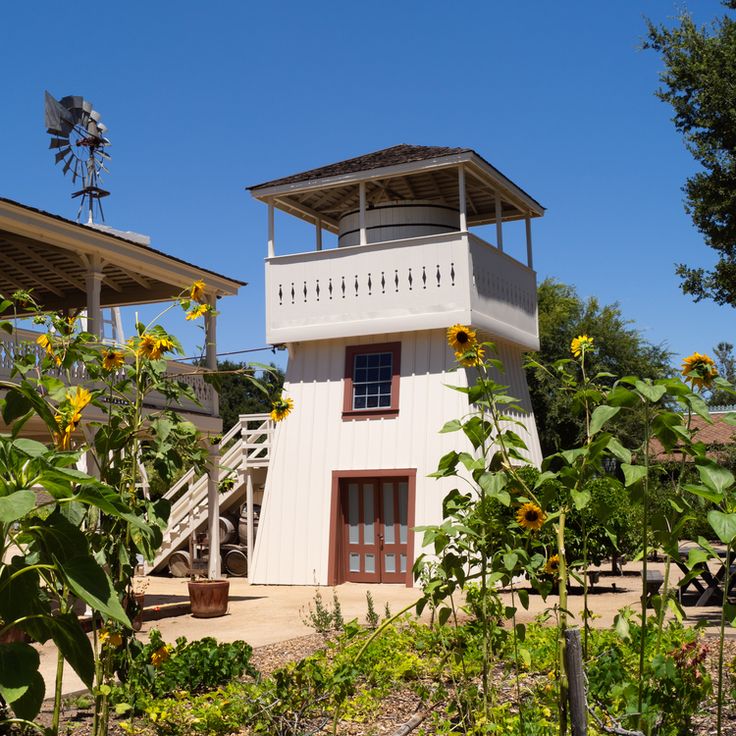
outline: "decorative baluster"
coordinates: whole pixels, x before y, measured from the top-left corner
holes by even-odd
[[[441,284],[441,275],[440,266],[441,265],[437,264],[436,269],[436,275],[437,287],[439,288]]]
[[[369,271],[368,276],[367,284],[368,288],[368,294],[371,295],[372,293],[372,283],[371,274]]]
[[[346,291],[345,279],[343,275],[341,278],[341,285],[342,297],[344,300]]]
[[[409,290],[413,290],[413,282],[412,269],[413,268],[409,267],[408,272],[408,276]]]
[[[359,288],[358,276],[356,273],[354,283],[355,295],[357,298],[358,294]]]
[[[295,296],[294,282],[291,282],[291,303],[294,304]]]
[[[398,271],[399,270],[395,269],[395,276],[394,280],[395,286],[395,291],[398,292],[399,290],[399,280]]]
[[[381,292],[385,294],[385,284],[386,284],[384,272],[382,270],[381,275]]]
[[[282,284],[279,284],[278,296],[279,298],[279,305],[283,305],[283,295]]]
[[[329,300],[332,300],[333,296],[333,288],[332,279],[333,278],[329,277],[328,282],[328,286]]]
[[[455,275],[454,262],[451,262],[451,269],[450,273],[451,279],[451,285],[454,286],[455,284]]]
[[[320,288],[319,279],[316,279],[316,300],[319,301],[320,299]]]
[[[307,286],[307,282],[305,281],[302,283],[304,284],[303,289],[304,301],[306,304],[307,300],[307,292],[308,294]]]
[[[422,275],[423,289],[426,289],[426,280],[427,282],[426,270],[424,266],[422,266]]]

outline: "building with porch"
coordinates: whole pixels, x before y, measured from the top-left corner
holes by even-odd
[[[531,220],[544,215],[543,206],[471,149],[402,145],[250,187],[251,194],[268,206],[268,241],[265,274],[267,342],[288,347],[285,393],[295,401],[295,412],[276,428],[250,574],[252,583],[333,585],[346,581],[412,584],[411,568],[422,541],[413,527],[440,522],[442,497],[452,488],[451,481],[427,478],[443,455],[458,446],[458,434],[438,434],[445,421],[467,414],[467,396],[446,386],[466,386],[472,378],[466,370],[457,370],[446,340],[446,329],[456,323],[470,325],[496,344],[506,372],[500,379],[521,402],[520,423],[533,463],[542,459],[522,363],[524,352],[538,349],[536,279],[532,261]],[[276,254],[275,209],[315,225],[314,249],[294,254]],[[504,222],[524,222],[526,263],[503,251]],[[479,225],[495,226],[495,243],[488,243],[469,230]],[[337,235],[337,247],[323,248],[324,231]]]
[[[86,311],[87,331],[103,339],[103,309],[170,301],[197,280],[205,281],[207,302],[214,306],[221,297],[234,295],[244,283],[164,253],[150,246],[147,238],[102,227],[85,225],[6,199],[0,199],[0,294],[10,295],[19,290],[31,291],[34,300],[46,310],[65,310],[71,314]],[[198,399],[175,409],[205,434],[218,434],[222,429],[216,392],[189,364],[169,360],[168,372],[172,379],[189,384]],[[209,477],[202,479],[200,498],[196,501],[172,499],[188,510],[184,524],[191,530],[209,519],[209,537],[218,545],[218,487],[219,461],[217,448],[213,446]],[[39,333],[18,328],[10,335],[0,332],[3,348],[0,352],[0,379],[9,380],[14,356],[17,352],[36,354],[40,363],[44,351],[36,342]],[[213,370],[217,368],[216,313],[208,313],[205,322],[206,367]],[[43,427],[30,421],[23,428],[24,435],[46,440]],[[164,395],[151,394],[145,407],[153,411],[167,406]],[[86,421],[98,421],[104,418],[100,410],[91,405],[85,412]],[[210,576],[219,577],[219,554],[210,557]],[[82,365],[74,373],[74,380],[83,383],[87,379]],[[0,418],[0,431],[6,430]]]

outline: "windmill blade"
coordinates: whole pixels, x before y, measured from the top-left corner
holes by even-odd
[[[97,153],[101,157],[105,159],[110,160],[111,158],[110,154],[109,154],[103,150],[99,149]]]
[[[67,155],[71,153],[71,148],[67,146],[67,148],[59,151],[55,156],[55,163],[57,164],[61,161],[65,159]]]
[[[45,125],[48,131],[54,134],[63,134],[65,131],[65,122],[67,127],[66,132],[70,130],[73,123],[72,117],[66,108],[47,91],[45,91],[44,112]]]
[[[83,108],[84,99],[80,96],[65,96],[59,101],[61,105],[65,107],[69,111],[77,110],[81,111]]]
[[[68,136],[64,138],[52,138],[49,144],[49,149],[61,148],[69,145],[69,141]]]
[[[66,174],[69,170],[74,159],[71,156],[65,163],[63,169],[63,175],[67,175]]]

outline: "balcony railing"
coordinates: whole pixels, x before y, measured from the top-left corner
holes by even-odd
[[[272,343],[344,337],[446,327],[455,322],[472,323],[498,337],[510,340],[530,349],[538,348],[536,313],[536,280],[534,271],[479,238],[463,232],[458,232],[268,258],[266,262],[266,300],[267,340]]]
[[[191,388],[196,398],[196,402],[186,399],[171,407],[178,411],[213,416],[215,404],[212,385],[206,383],[202,375],[194,374],[194,366],[174,361],[167,361],[167,375],[173,380],[185,383]],[[46,352],[36,341],[40,333],[18,329],[11,335],[0,331],[0,380],[10,380],[15,357],[31,355],[39,368]],[[76,363],[67,371],[59,371],[54,374],[64,381],[69,380],[72,385],[83,384],[94,386],[88,375],[84,363]],[[165,396],[157,392],[152,392],[145,397],[144,405],[148,408],[159,409],[171,405]]]

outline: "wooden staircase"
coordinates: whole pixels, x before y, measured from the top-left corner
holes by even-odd
[[[219,509],[224,511],[245,497],[246,478],[250,469],[269,467],[274,425],[268,414],[240,415],[240,421],[225,434],[220,442],[220,486],[225,488],[219,495]],[[175,483],[164,496],[172,504],[168,527],[164,535],[163,542],[153,562],[144,564],[144,572],[148,574],[163,569],[172,553],[188,545],[192,533],[205,530],[208,516],[207,501],[208,480],[207,473],[197,477],[191,469]]]

